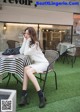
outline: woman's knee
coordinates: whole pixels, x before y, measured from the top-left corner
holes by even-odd
[[[26,66],[24,70],[26,72],[27,76],[31,74],[35,73],[35,71],[32,67],[28,66]]]
[[[24,72],[25,72],[31,67],[27,66],[25,67],[24,68]]]
[[[30,68],[28,69],[27,69],[26,73],[27,71],[27,75],[32,74],[33,73],[31,68]]]
[[[31,67],[27,66],[24,68],[24,72],[27,74],[29,74],[31,71]]]

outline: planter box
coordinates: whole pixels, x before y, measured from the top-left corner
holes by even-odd
[[[0,89],[0,112],[16,112],[16,90],[4,89]],[[9,109],[9,107],[10,107],[10,108]]]

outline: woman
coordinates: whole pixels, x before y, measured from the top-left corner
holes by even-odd
[[[46,100],[42,91],[36,78],[34,74],[35,73],[41,73],[46,70],[49,64],[49,63],[45,57],[44,56],[44,55],[41,50],[39,46],[39,43],[36,36],[36,32],[34,28],[33,27],[29,27],[25,29],[24,36],[24,40],[21,48],[20,49],[20,54],[29,55],[32,61],[33,59],[34,63],[30,65],[24,67],[24,77],[23,81],[22,94],[21,100],[19,104],[20,106],[24,106],[27,102],[28,103],[27,97],[28,93],[27,92],[28,80],[30,80],[33,84],[38,94],[40,102],[39,105],[40,109],[41,108],[45,106]]]

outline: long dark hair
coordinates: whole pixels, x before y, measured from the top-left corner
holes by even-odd
[[[34,44],[35,44],[36,41],[38,41],[38,38],[37,38],[35,29],[32,27],[27,27],[24,31],[28,30],[28,32],[30,36],[31,39],[30,46]]]

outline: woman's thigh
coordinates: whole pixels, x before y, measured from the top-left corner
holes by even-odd
[[[42,72],[46,71],[48,64],[46,63],[35,63],[31,65],[28,65],[33,68],[37,73],[44,73]]]
[[[36,73],[35,69],[30,66],[26,66],[24,69],[24,71],[28,73],[28,72],[31,73]]]

